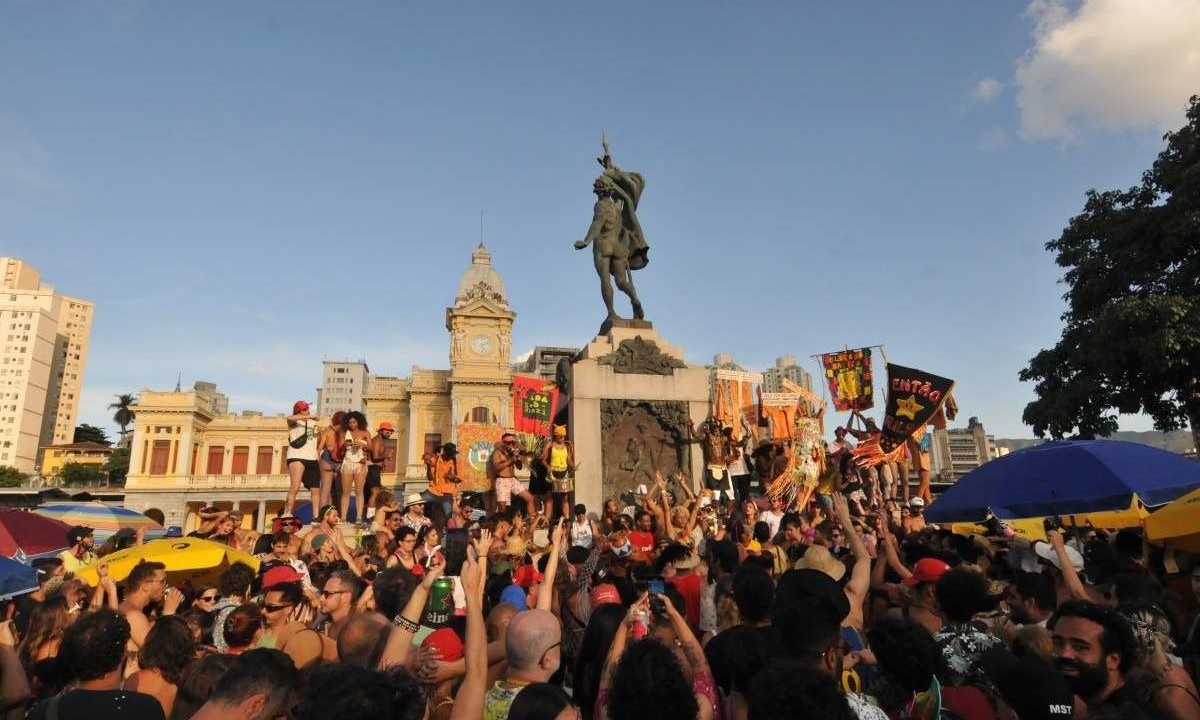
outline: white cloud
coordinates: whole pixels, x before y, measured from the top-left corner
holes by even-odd
[[[269,369],[264,365],[260,363],[253,363],[246,368],[246,373],[256,376],[265,376],[269,374]]]
[[[1033,0],[1026,11],[1034,22],[1033,45],[1019,62],[1016,77],[1022,133],[1028,139],[1072,139],[1082,127],[1096,127],[1107,130],[1167,130],[1181,126],[1188,98],[1200,89],[1200,0],[1083,0],[1077,3],[1064,0]]]
[[[1004,91],[1004,83],[997,79],[992,77],[988,77],[982,79],[976,83],[972,90],[971,95],[974,100],[983,104],[989,104],[997,99]]]

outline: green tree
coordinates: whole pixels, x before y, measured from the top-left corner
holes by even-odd
[[[13,467],[0,465],[0,487],[8,488],[15,487],[19,487],[27,484],[30,476]]]
[[[1185,127],[1164,136],[1166,146],[1137,186],[1124,191],[1088,191],[1083,212],[1072,219],[1059,237],[1045,245],[1065,271],[1062,282],[1067,286],[1063,334],[1056,345],[1035,355],[1020,373],[1021,380],[1034,382],[1037,399],[1027,405],[1022,419],[1038,434],[1060,438],[1075,432],[1082,437],[1106,436],[1117,429],[1117,413],[1147,413],[1161,432],[1191,426],[1194,444],[1200,449],[1200,96],[1191,97]]]
[[[125,439],[128,433],[128,426],[134,422],[135,414],[131,407],[137,402],[133,394],[116,394],[117,402],[108,405],[108,409],[114,410],[113,420],[121,429],[120,431],[122,439]]]
[[[74,431],[73,442],[77,443],[84,442],[95,442],[107,446],[111,446],[111,441],[108,437],[106,431],[101,428],[87,424],[79,424]]]
[[[84,463],[74,463],[68,462],[60,469],[58,478],[63,486],[89,486],[103,484],[105,474],[100,465]]]
[[[124,485],[128,471],[130,459],[130,451],[128,447],[119,447],[114,449],[112,454],[108,461],[103,466],[108,475],[109,484],[114,485]]]

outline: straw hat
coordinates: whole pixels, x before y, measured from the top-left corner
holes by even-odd
[[[406,496],[404,508],[406,508],[414,505],[426,503],[420,493],[411,493]]]
[[[833,556],[827,548],[821,545],[813,545],[808,547],[803,556],[795,564],[795,569],[802,570],[806,569],[820,571],[827,575],[835,581],[840,581],[846,570],[845,564]]]

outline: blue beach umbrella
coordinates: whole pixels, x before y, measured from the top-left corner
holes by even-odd
[[[1076,440],[1051,442],[1023,449],[986,463],[965,475],[935,500],[925,513],[928,521],[938,523],[983,521],[990,511],[1005,519],[1080,514],[1128,509],[1135,497],[1150,508],[1166,504],[1200,487],[1200,463],[1171,452],[1136,443],[1102,440]]]
[[[36,575],[36,569],[30,566],[9,558],[0,557],[0,600],[5,600],[39,589]]]

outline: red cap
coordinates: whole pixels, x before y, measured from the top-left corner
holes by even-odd
[[[286,565],[277,565],[267,570],[263,577],[262,584],[262,588],[266,590],[278,584],[290,582],[299,582],[303,579],[300,573],[290,566]]]
[[[308,411],[311,405],[306,401],[302,400],[299,400],[294,403],[292,413],[293,415]]]
[[[428,635],[421,643],[422,648],[433,649],[439,651],[442,661],[454,662],[464,657],[464,646],[462,641],[452,628],[445,627],[436,630]]]
[[[387,421],[384,421],[378,424],[378,430],[382,431],[386,430],[395,432],[395,427],[392,423]]]
[[[614,585],[608,583],[604,583],[596,586],[593,590],[591,596],[591,603],[593,608],[605,604],[621,604],[621,599],[619,593]]]
[[[935,558],[923,558],[916,563],[913,569],[913,573],[902,581],[905,586],[914,586],[920,583],[936,582],[950,567],[948,564]]]
[[[536,566],[531,564],[526,564],[521,566],[514,572],[513,579],[513,583],[524,588],[528,588],[537,583],[541,582],[543,578],[542,574],[538,572]]]

